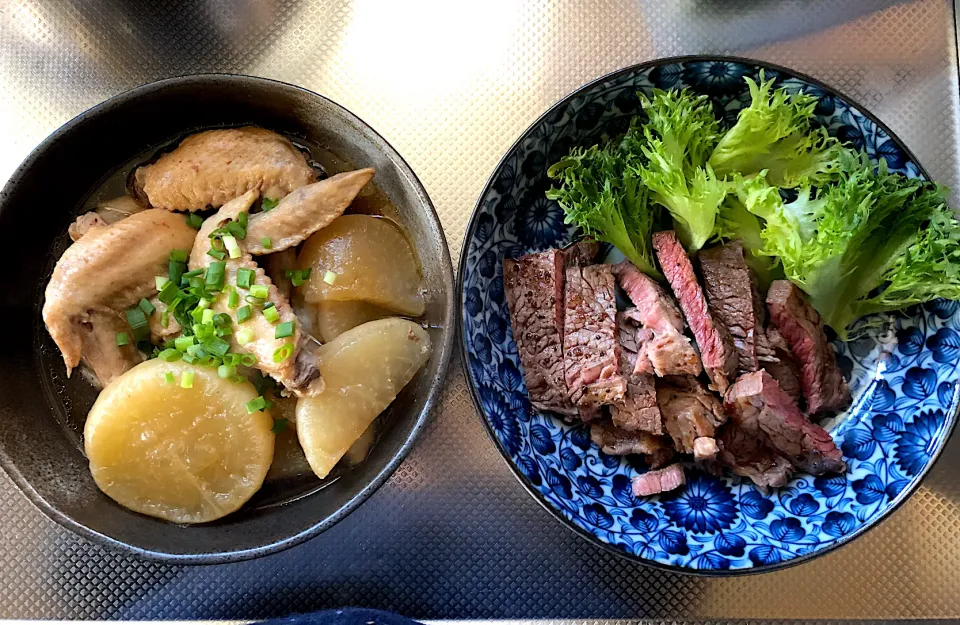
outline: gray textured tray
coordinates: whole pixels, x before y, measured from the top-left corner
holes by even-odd
[[[374,126],[409,160],[437,204],[455,258],[476,196],[500,156],[529,123],[561,96],[600,74],[653,57],[698,53],[736,54],[773,61],[815,76],[867,106],[900,135],[939,182],[960,185],[957,155],[960,110],[954,8],[948,0],[659,0],[545,0],[523,3],[506,0],[358,0],[340,3],[291,0],[213,0],[192,4],[155,0],[0,0],[0,181],[46,135],[76,113],[127,88],[170,75],[215,71],[248,73],[289,81],[332,97]],[[423,618],[904,619],[960,617],[960,439],[955,439],[918,493],[880,527],[830,556],[779,573],[728,579],[707,579],[668,574],[629,563],[587,544],[554,521],[516,482],[485,433],[470,401],[459,367],[452,368],[443,401],[421,443],[386,486],[347,520],[308,544],[262,560],[205,568],[177,568],[141,562],[93,546],[59,528],[31,507],[5,476],[0,477],[0,617],[47,618],[248,619],[350,604],[390,609]],[[33,211],[58,210],[39,199]]]

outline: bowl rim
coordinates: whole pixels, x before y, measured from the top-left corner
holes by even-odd
[[[542,122],[558,109],[597,85],[621,76],[664,65],[691,62],[733,62],[778,72],[804,81],[844,101],[885,132],[916,166],[923,177],[930,181],[930,175],[906,144],[882,121],[857,101],[820,80],[799,71],[774,63],[751,58],[731,55],[695,54],[661,57],[623,67],[584,83],[551,105],[528,126],[506,151],[495,166],[481,191],[465,229],[458,266],[456,295],[458,306],[458,334],[461,351],[461,366],[473,403],[487,433],[514,476],[524,489],[549,513],[565,527],[583,539],[626,560],[664,571],[702,577],[729,577],[753,575],[787,569],[824,556],[843,546],[884,522],[918,489],[924,479],[940,458],[944,448],[955,431],[960,413],[960,402],[955,402],[945,417],[945,436],[931,455],[931,459],[909,489],[904,489],[876,519],[824,548],[777,563],[732,570],[697,569],[664,563],[640,557],[601,540],[597,536],[578,526],[557,510],[517,467],[494,431],[481,404],[477,388],[470,373],[467,357],[469,348],[463,322],[465,303],[463,298],[464,274],[470,237],[475,228],[482,202],[508,158],[536,129]]]
[[[328,97],[291,83],[274,79],[235,73],[202,73],[176,76],[145,83],[114,95],[81,112],[52,132],[25,157],[0,190],[0,204],[25,174],[54,142],[84,123],[88,118],[100,115],[111,108],[170,87],[194,84],[202,85],[212,80],[250,86],[268,85],[298,92],[323,103],[336,111],[356,127],[365,131],[384,146],[385,155],[397,166],[399,175],[410,185],[426,209],[426,216],[439,233],[441,262],[444,267],[442,282],[443,291],[449,296],[442,312],[441,340],[436,378],[430,382],[425,402],[405,440],[393,456],[374,477],[348,499],[335,513],[288,537],[243,549],[185,554],[178,554],[136,546],[97,531],[75,520],[46,501],[20,472],[5,450],[0,447],[0,465],[28,500],[46,516],[61,526],[97,544],[155,562],[180,565],[220,564],[242,561],[276,553],[300,544],[326,531],[355,510],[386,482],[412,450],[429,421],[444,389],[451,358],[455,350],[456,314],[454,271],[446,235],[435,207],[422,183],[406,160],[382,135],[357,115]]]

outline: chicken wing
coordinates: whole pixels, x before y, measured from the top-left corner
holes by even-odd
[[[367,183],[374,177],[375,169],[367,168],[338,174],[324,180],[298,188],[282,199],[272,210],[251,216],[248,224],[247,250],[254,255],[269,254],[296,246],[315,232],[325,227],[342,214]],[[270,240],[270,247],[262,245],[265,238]]]
[[[216,312],[230,315],[237,329],[231,337],[231,351],[238,353],[246,352],[254,355],[257,360],[255,367],[265,374],[269,375],[298,396],[315,396],[323,390],[323,381],[312,352],[302,346],[306,339],[296,322],[293,335],[285,338],[275,338],[276,327],[258,310],[252,317],[241,324],[237,323],[237,310],[229,308],[226,297],[220,295],[210,307]],[[208,267],[214,259],[207,253],[211,246],[210,234],[231,219],[237,219],[240,214],[248,210],[257,197],[257,190],[250,190],[243,195],[227,203],[214,215],[205,220],[199,232],[189,260],[190,270]],[[295,316],[288,302],[248,252],[243,251],[240,258],[225,260],[225,285],[236,285],[238,270],[243,268],[255,271],[255,284],[268,286],[268,300],[274,304],[279,314],[279,319],[276,323],[295,321]],[[253,332],[252,340],[241,346],[237,341],[237,333],[241,328]],[[293,352],[279,363],[274,360],[277,351],[287,345],[292,346]]]
[[[99,346],[95,353],[88,350],[91,333],[96,333],[105,315],[114,314],[136,304],[140,299],[156,293],[155,276],[166,274],[169,255],[172,249],[191,250],[196,232],[186,224],[184,217],[160,210],[147,210],[133,215],[112,225],[94,228],[67,249],[58,261],[46,289],[42,315],[49,332],[61,351],[69,376],[82,357],[89,359],[110,351],[105,339],[95,341]],[[90,362],[91,366],[97,371],[99,363]]]
[[[155,207],[169,210],[190,211],[201,210],[209,206],[216,208],[252,189],[258,189],[267,197],[278,198],[316,180],[316,175],[301,152],[289,141],[276,133],[255,126],[242,128],[211,130],[191,135],[182,141],[176,149],[160,157],[155,163],[138,168],[134,176],[134,192],[137,197]]]

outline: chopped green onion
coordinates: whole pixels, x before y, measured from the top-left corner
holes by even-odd
[[[150,334],[148,321],[143,311],[139,307],[127,309],[125,315],[128,322],[133,331],[134,338],[138,341],[146,339]]]
[[[202,318],[204,309],[200,307],[195,307],[190,313],[191,318],[198,324],[202,323]]]
[[[248,413],[253,413],[257,411],[263,411],[266,407],[266,401],[261,395],[256,398],[246,403],[246,409]]]
[[[211,247],[207,252],[207,256],[208,255],[219,260],[222,260],[226,258],[226,252]]]
[[[294,321],[288,321],[280,324],[276,326],[275,333],[275,338],[278,339],[286,338],[294,335],[295,323]]]
[[[241,364],[244,366],[250,367],[254,366],[257,362],[256,357],[251,354],[241,354]]]
[[[237,219],[237,223],[239,223],[242,227],[246,228],[248,224],[248,213],[244,211],[239,214]]]
[[[236,334],[236,339],[239,345],[246,345],[254,340],[254,333],[252,329],[244,328],[245,329],[238,330]]]
[[[205,276],[205,286],[210,289],[217,291],[221,290],[224,284],[225,272],[225,261],[213,261],[207,268]]]
[[[182,359],[183,361],[189,364],[194,364],[197,360],[198,359],[188,354],[183,354]]]
[[[125,346],[129,344],[129,335],[125,332],[116,332],[116,342],[117,346]]]
[[[219,337],[228,337],[232,335],[233,331],[232,327],[224,326],[216,328],[216,335]]]
[[[174,249],[169,252],[169,260],[172,261],[184,263],[188,260],[188,252],[184,250]]]
[[[232,319],[229,314],[223,313],[215,313],[213,321],[214,325],[219,327],[228,326],[232,325]]]
[[[261,208],[263,212],[267,212],[271,210],[276,207],[280,200],[276,199],[267,197],[263,197],[261,203]]]
[[[210,307],[212,303],[212,300],[205,298],[201,298],[198,303],[197,305],[201,310],[206,309]]]
[[[196,268],[198,269],[191,270],[184,273],[182,276],[187,278],[196,277],[201,275],[205,272],[203,268]]]
[[[193,336],[186,335],[175,338],[175,349],[180,352],[186,352],[188,348],[194,344],[195,340]]]
[[[245,297],[245,301],[252,305],[258,306],[262,306],[264,303],[264,299],[252,296],[253,295],[248,295]]]
[[[215,314],[213,310],[208,308],[203,310],[201,319],[201,323],[206,324],[211,324],[213,320],[214,314]]]
[[[241,355],[234,353],[228,353],[224,355],[223,360],[224,364],[231,366],[235,366],[241,364]]]
[[[168,349],[170,348],[162,350],[158,355],[158,358],[164,361],[168,362],[172,362],[181,359],[181,353],[175,349]]]
[[[268,307],[263,309],[263,314],[266,319],[271,323],[275,323],[279,320],[280,316],[279,312],[274,305],[273,307]]]
[[[201,358],[206,357],[207,353],[201,345],[194,344],[187,348],[186,354],[195,358]]]
[[[203,218],[198,215],[194,213],[190,213],[186,218],[186,222],[188,226],[195,229],[199,229],[203,222]]]
[[[162,311],[160,319],[160,323],[162,327],[167,328],[169,324],[169,315],[168,311]]]
[[[186,268],[185,263],[178,261],[170,260],[168,264],[168,279],[175,285],[180,285],[182,277]]]
[[[208,340],[203,342],[203,346],[206,351],[213,354],[218,357],[223,357],[228,352],[230,345],[227,341],[217,337],[213,337]]]
[[[291,279],[293,286],[300,286],[311,276],[312,268],[308,268],[300,270],[286,270],[285,274],[287,278]]]
[[[169,372],[165,372],[164,376],[165,382],[168,385],[172,385],[176,383],[175,377],[173,373],[168,371]]]
[[[237,239],[242,240],[246,238],[246,226],[238,222],[228,222],[225,227],[229,233]]]
[[[241,251],[236,239],[234,236],[227,235],[222,238],[223,242],[231,259],[236,259],[241,257]]]
[[[228,293],[228,307],[232,309],[236,309],[239,305],[239,294],[233,286],[230,286]]]
[[[166,286],[166,284],[170,282],[169,278],[164,276],[155,276],[155,285],[157,290],[160,291]]]
[[[243,323],[252,317],[252,308],[248,305],[240,307],[237,311],[237,319],[238,323]]]
[[[272,249],[272,241],[270,237],[263,237],[261,240],[261,244],[263,248],[268,249]]]
[[[237,271],[237,287],[248,289],[254,284],[255,278],[255,273],[253,270],[245,268],[239,268]]]
[[[274,420],[274,423],[272,429],[272,433],[279,434],[283,432],[287,429],[289,423],[288,419],[284,418],[279,418]]]
[[[269,291],[267,285],[252,285],[250,288],[250,294],[254,297],[261,299],[267,299],[269,295]]]
[[[231,365],[221,364],[218,368],[218,374],[220,378],[225,379],[229,379],[236,375],[236,367]]]
[[[287,343],[280,347],[275,350],[272,357],[274,362],[277,363],[283,362],[291,356],[294,350],[294,347],[292,343]]]
[[[184,371],[181,377],[180,386],[183,388],[188,389],[193,387],[195,372],[188,370]]]
[[[148,316],[152,315],[156,310],[156,308],[151,302],[144,298],[142,298],[139,303],[139,308]]]
[[[331,271],[326,271],[323,277],[323,282],[329,285],[332,285],[336,282],[337,274]]]
[[[229,378],[229,380],[234,383],[238,384],[249,381],[246,378],[240,375],[234,375]]]
[[[157,296],[158,300],[169,306],[176,297],[179,289],[177,285],[178,283],[168,280],[160,290]]]

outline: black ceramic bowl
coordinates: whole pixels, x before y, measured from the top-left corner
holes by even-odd
[[[128,91],[85,112],[53,133],[25,160],[0,193],[0,244],[9,263],[0,293],[0,326],[6,329],[0,361],[0,463],[29,499],[54,521],[87,538],[149,558],[179,563],[217,563],[257,557],[295,545],[331,527],[367,499],[397,468],[423,428],[440,391],[452,349],[454,322],[452,263],[438,217],[421,183],[403,159],[380,135],[347,110],[321,96],[287,84],[246,76],[202,75],[165,80]],[[379,436],[366,460],[329,481],[256,498],[239,511],[215,523],[184,528],[121,508],[97,489],[89,473],[81,439],[83,419],[96,393],[77,376],[67,382],[62,361],[40,318],[44,288],[57,258],[69,241],[65,232],[93,189],[139,154],[160,148],[193,131],[217,126],[260,125],[320,148],[357,167],[376,167],[375,186],[393,205],[420,258],[428,291],[425,317],[435,348],[429,361],[381,419]]]

